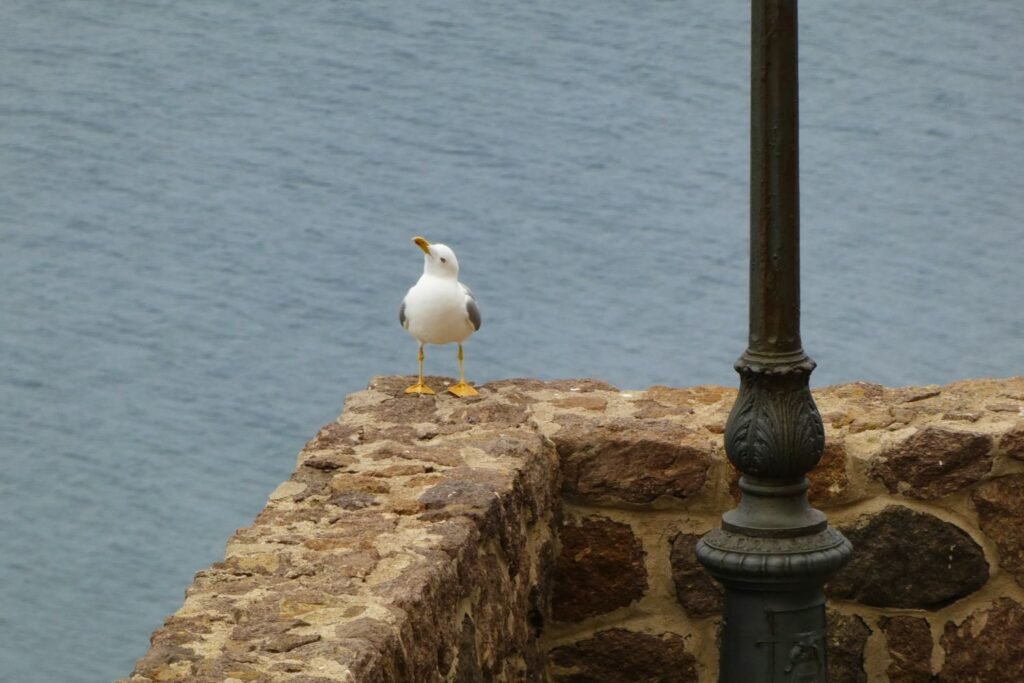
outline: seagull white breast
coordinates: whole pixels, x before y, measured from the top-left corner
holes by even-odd
[[[452,278],[443,278],[424,274],[405,296],[400,311],[400,319],[403,325],[415,338],[424,343],[434,344],[461,343],[480,327],[480,314],[474,298],[468,288]]]

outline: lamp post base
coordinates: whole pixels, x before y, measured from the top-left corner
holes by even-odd
[[[836,529],[827,527],[799,537],[753,536],[724,529],[712,530],[698,543],[697,554],[700,561],[725,588],[725,605],[719,683],[742,683],[788,681],[826,682],[825,602],[823,587],[827,578],[847,561],[852,551],[850,542]]]

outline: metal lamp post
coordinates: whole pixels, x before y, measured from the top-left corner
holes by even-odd
[[[723,514],[721,527],[706,534],[697,545],[698,559],[725,588],[720,677],[722,683],[769,681],[826,681],[826,657],[824,581],[850,558],[851,544],[807,501],[807,473],[818,463],[824,448],[824,426],[809,389],[809,376],[816,364],[803,352],[800,335],[797,0],[752,0],[751,125],[751,209],[750,314],[748,347],[735,366],[740,376],[740,390],[726,426],[725,443],[728,458],[742,473],[739,484],[743,496],[737,508]]]

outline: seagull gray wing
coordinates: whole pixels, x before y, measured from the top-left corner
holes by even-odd
[[[470,288],[459,282],[466,296],[466,309],[468,317],[475,330],[479,330],[482,323],[482,318],[474,295]]]
[[[402,327],[408,329],[408,320],[405,313],[406,305],[406,301],[404,297],[400,305],[399,314],[399,320]]]

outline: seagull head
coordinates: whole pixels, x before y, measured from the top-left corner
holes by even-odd
[[[430,244],[423,236],[417,236],[412,240],[424,253],[424,273],[432,276],[448,278],[457,278],[459,270],[458,261],[452,249],[443,244]]]

